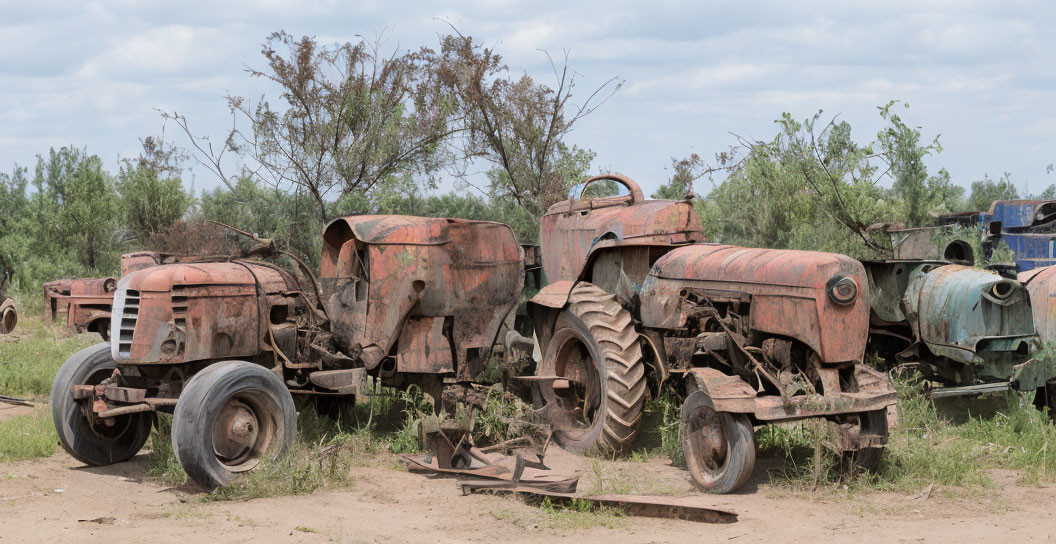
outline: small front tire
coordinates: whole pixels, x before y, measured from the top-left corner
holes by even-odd
[[[680,436],[687,467],[696,485],[706,492],[720,494],[733,492],[747,483],[753,473],[756,456],[753,427],[747,415],[715,411],[710,398],[702,391],[696,391],[688,396],[682,408]]]
[[[181,394],[174,413],[172,432],[172,444],[178,460],[189,477],[204,488],[212,490],[228,482],[236,475],[254,469],[266,456],[283,454],[296,435],[296,412],[291,394],[276,375],[260,365],[242,361],[230,361],[212,365],[191,378]]]

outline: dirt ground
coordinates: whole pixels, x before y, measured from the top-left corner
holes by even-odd
[[[874,542],[1051,540],[1056,533],[1056,486],[1021,487],[1014,472],[995,474],[996,487],[979,494],[935,489],[929,494],[809,492],[792,492],[767,484],[765,461],[756,473],[756,480],[738,495],[714,496],[694,494],[686,473],[659,460],[610,462],[573,456],[554,449],[546,460],[556,471],[581,473],[580,491],[591,491],[595,473],[638,491],[695,496],[703,504],[736,511],[740,518],[735,524],[719,525],[644,518],[622,518],[612,527],[569,528],[554,524],[554,517],[515,498],[483,495],[462,496],[452,479],[433,479],[406,472],[390,461],[381,468],[354,468],[354,486],[310,495],[231,502],[203,502],[201,493],[193,487],[167,488],[141,480],[146,468],[145,455],[111,467],[85,468],[62,452],[46,459],[0,464],[0,542],[531,542],[579,542],[604,540],[609,543],[769,541],[778,542],[859,541]]]

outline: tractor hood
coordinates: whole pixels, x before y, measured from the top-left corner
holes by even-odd
[[[264,324],[261,311],[265,306],[265,296],[299,290],[296,280],[288,274],[266,265],[247,261],[224,261],[165,265],[138,270],[120,279],[115,292],[110,324],[112,356],[119,362],[141,363],[174,363],[230,357],[252,357],[261,351],[259,340]]]
[[[821,252],[748,248],[711,244],[695,244],[674,249],[657,260],[642,287],[640,299],[643,324],[648,327],[676,328],[682,326],[686,318],[681,309],[682,289],[695,289],[713,298],[733,297],[751,301],[751,325],[753,329],[797,339],[809,346],[826,362],[862,361],[868,330],[869,306],[868,284],[862,263],[843,255]]]

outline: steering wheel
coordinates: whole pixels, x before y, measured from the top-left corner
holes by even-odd
[[[580,199],[585,193],[590,184],[596,181],[614,181],[626,187],[631,198],[631,204],[645,200],[643,192],[637,183],[630,178],[621,174],[610,173],[606,173],[591,178],[586,181],[579,192]]]

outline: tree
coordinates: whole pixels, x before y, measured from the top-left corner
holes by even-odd
[[[580,106],[572,106],[571,100],[576,83],[576,76],[569,68],[566,55],[564,64],[559,68],[552,63],[557,84],[556,89],[537,82],[529,75],[511,76],[508,68],[497,53],[456,32],[443,38],[439,54],[433,61],[438,78],[451,95],[457,98],[463,127],[461,142],[456,146],[460,154],[470,159],[480,159],[494,166],[487,173],[489,184],[483,191],[492,201],[513,202],[529,217],[537,221],[550,205],[564,199],[571,185],[583,178],[595,154],[565,143],[564,139],[579,121],[594,111],[620,88],[622,80],[613,77],[592,92]]]
[[[166,231],[184,216],[193,200],[184,190],[179,176],[181,155],[177,149],[165,144],[163,138],[148,137],[140,141],[143,149],[137,160],[124,160],[117,178],[117,189],[121,199],[121,206],[126,226],[141,244]]]
[[[36,239],[41,242],[40,253],[73,253],[78,263],[88,271],[111,270],[116,264],[116,250],[120,242],[115,235],[118,224],[116,218],[117,205],[112,177],[103,170],[101,158],[72,147],[64,147],[58,150],[50,149],[47,159],[39,155],[33,182],[35,189],[31,205],[36,222]]]
[[[679,200],[684,198],[692,191],[694,182],[709,172],[702,158],[698,154],[694,153],[683,159],[671,158],[672,175],[668,182],[660,186],[651,198],[662,199]]]
[[[901,201],[903,221],[910,227],[930,224],[930,216],[934,213],[950,212],[946,204],[954,193],[948,172],[941,168],[937,175],[929,176],[924,161],[924,157],[943,151],[937,135],[929,144],[921,144],[921,135],[919,127],[910,127],[891,109],[900,102],[893,100],[878,109],[882,117],[888,124],[877,136],[881,155],[888,167],[888,173],[893,180],[891,193]]]
[[[268,66],[263,70],[248,69],[250,76],[264,79],[279,86],[281,103],[275,105],[263,98],[254,105],[245,97],[229,96],[227,100],[235,122],[223,145],[215,148],[207,138],[192,135],[186,118],[175,113],[165,115],[179,124],[190,137],[198,160],[222,179],[233,191],[238,176],[227,176],[224,170],[224,154],[230,150],[243,158],[244,173],[271,187],[306,194],[314,200],[319,224],[330,219],[330,202],[350,193],[368,193],[373,187],[407,171],[429,176],[447,159],[442,144],[457,129],[448,125],[455,110],[454,100],[442,91],[428,62],[428,51],[383,53],[380,40],[369,42],[363,39],[326,48],[309,35],[298,39],[284,32],[270,34],[261,49]],[[245,129],[239,127],[239,121],[249,124]]]
[[[984,174],[984,180],[972,182],[971,187],[971,193],[967,203],[968,211],[987,211],[995,200],[1011,200],[1019,198],[1018,192],[1010,177],[1010,173],[1005,172],[1002,177],[995,180]]]

